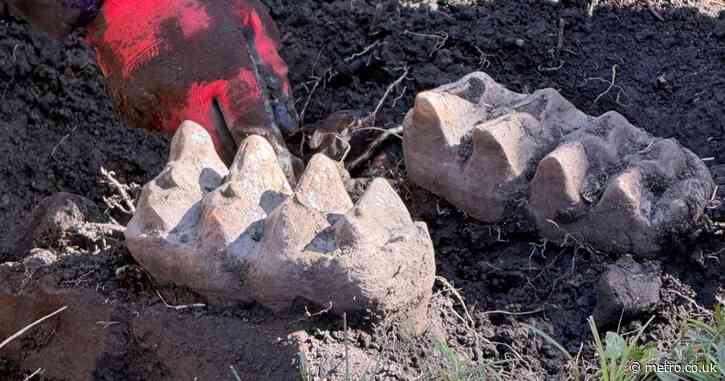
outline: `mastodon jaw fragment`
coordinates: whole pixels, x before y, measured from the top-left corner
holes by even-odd
[[[439,195],[481,221],[495,223],[514,217],[532,219],[544,237],[557,241],[572,237],[602,250],[647,255],[660,251],[666,242],[694,228],[714,190],[714,184],[708,169],[697,156],[674,140],[657,138],[634,126],[618,113],[610,112],[598,117],[588,116],[577,109],[553,89],[538,90],[532,94],[520,94],[508,90],[483,73],[477,71],[452,84],[419,94],[404,123],[404,151],[409,177],[415,183]]]
[[[168,165],[158,177],[144,187],[136,213],[128,226],[126,236],[128,247],[134,258],[158,279],[186,286],[219,302],[257,302],[275,311],[287,309],[296,301],[332,308],[336,313],[369,311],[405,315],[420,323],[424,320],[435,274],[433,247],[425,224],[413,222],[405,206],[385,179],[375,179],[355,206],[346,192],[336,163],[322,155],[314,156],[294,190],[289,185],[270,144],[263,137],[251,136],[243,141],[231,167],[227,168],[217,156],[210,138],[204,129],[192,122],[185,122],[174,136]]]

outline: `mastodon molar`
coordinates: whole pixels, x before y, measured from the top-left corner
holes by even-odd
[[[601,250],[649,255],[660,251],[667,241],[695,229],[714,188],[712,177],[701,159],[674,140],[657,138],[631,124],[621,114],[610,112],[598,117],[585,115],[553,89],[538,90],[532,94],[518,94],[503,87],[486,74],[477,71],[456,82],[418,94],[414,108],[408,113],[404,122],[404,151],[409,178],[415,183],[437,194],[481,221],[495,223],[514,217],[531,219],[545,238],[558,241],[573,238]]]
[[[374,180],[357,204],[353,204],[344,187],[337,164],[323,155],[314,155],[294,190],[289,184],[269,143],[263,137],[251,136],[244,140],[230,168],[226,168],[216,154],[210,137],[202,127],[192,122],[185,122],[178,130],[172,142],[170,161],[161,174],[144,187],[136,213],[127,228],[126,237],[129,249],[135,259],[160,280],[186,286],[218,302],[257,302],[275,311],[283,311],[300,301],[323,307],[331,306],[334,313],[379,313],[404,317],[420,328],[424,325],[435,273],[433,247],[425,224],[412,221],[407,208],[384,178]]]

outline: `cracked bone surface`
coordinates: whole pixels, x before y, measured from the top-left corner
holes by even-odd
[[[399,317],[414,324],[412,328],[419,330],[424,327],[435,271],[433,246],[425,224],[412,220],[406,207],[385,179],[375,179],[358,202],[354,205],[345,189],[337,164],[325,156],[317,155],[312,158],[295,189],[291,188],[269,143],[263,137],[251,136],[243,141],[230,168],[225,166],[215,152],[211,138],[202,127],[192,122],[184,122],[173,138],[169,161],[162,173],[144,187],[136,213],[127,227],[126,237],[129,250],[137,261],[159,280],[186,286],[218,303],[257,302],[276,312],[284,311],[298,301],[320,307],[330,307],[333,313],[372,313]]]
[[[553,89],[542,89],[530,94],[519,94],[506,89],[485,73],[475,72],[456,82],[418,94],[414,107],[406,116],[404,123],[404,153],[410,181],[446,199],[478,220],[492,224],[523,218],[533,221],[543,237],[558,242],[573,239],[599,250],[648,256],[661,251],[668,242],[695,229],[715,188],[710,172],[697,156],[674,140],[657,138],[631,124],[620,114],[612,111],[597,117],[585,115]]]

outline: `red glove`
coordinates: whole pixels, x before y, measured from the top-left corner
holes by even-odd
[[[158,130],[173,134],[183,120],[194,120],[209,131],[222,158],[230,162],[241,139],[251,134],[263,135],[273,144],[288,175],[292,173],[292,159],[285,148],[283,137],[297,131],[297,119],[291,100],[286,66],[277,52],[279,42],[277,29],[263,6],[257,0],[105,0],[99,14],[89,27],[88,40],[97,51],[99,65],[108,79],[109,87],[118,109],[130,126]]]

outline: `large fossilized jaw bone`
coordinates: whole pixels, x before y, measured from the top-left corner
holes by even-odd
[[[169,163],[160,175],[144,187],[136,213],[127,230],[127,242],[132,255],[159,280],[186,286],[219,302],[257,302],[275,311],[284,311],[300,301],[326,307],[330,305],[333,312],[365,313],[365,311],[399,316],[420,328],[424,325],[435,272],[432,244],[425,225],[413,222],[405,206],[390,185],[383,179],[375,179],[355,206],[345,190],[337,163],[322,155],[314,155],[293,192],[279,165],[274,150],[264,138],[252,135],[242,143],[229,170],[221,163],[205,130],[194,123],[186,122],[178,131],[173,141]]]
[[[595,118],[582,113],[553,89],[538,90],[532,94],[518,94],[505,89],[483,73],[473,73],[456,82],[418,95],[414,107],[408,114],[404,123],[404,151],[409,176],[413,182],[443,197],[473,216],[487,223],[498,223],[510,217],[531,218],[544,237],[557,241],[574,238],[600,249],[618,252],[633,252],[645,255],[660,251],[665,240],[691,230],[696,224],[714,188],[712,178],[702,161],[674,140],[658,139],[632,125],[621,115],[611,112]]]

